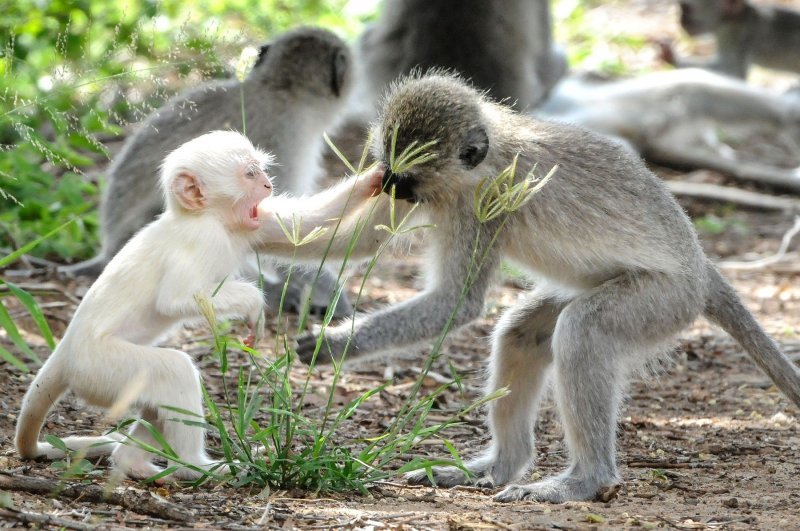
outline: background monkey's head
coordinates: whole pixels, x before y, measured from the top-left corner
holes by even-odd
[[[415,202],[427,202],[450,198],[478,182],[473,171],[485,160],[490,146],[489,134],[481,108],[486,103],[482,95],[455,76],[436,73],[421,77],[413,76],[402,79],[390,89],[384,101],[374,132],[373,155],[388,167],[383,179],[384,190],[388,192],[393,184],[397,198]],[[432,141],[436,143],[425,150],[435,156],[431,160],[414,166],[397,174],[390,165],[393,139],[396,133],[395,158],[415,143],[416,147]]]
[[[705,34],[715,31],[719,25],[727,19],[736,18],[741,14],[746,5],[746,0],[679,0],[681,25],[688,34],[693,36]]]
[[[295,98],[306,99],[319,99],[323,101],[338,100],[345,100],[353,83],[352,62],[351,53],[347,44],[330,31],[318,28],[304,27],[286,33],[269,43],[261,46],[257,60],[246,82],[260,84],[273,91],[283,91]]]

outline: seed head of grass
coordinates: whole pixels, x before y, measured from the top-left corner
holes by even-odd
[[[430,141],[420,145],[416,140],[412,142],[398,155],[396,154],[397,144],[397,140],[399,132],[399,127],[395,127],[393,131],[391,142],[389,158],[389,166],[392,173],[398,174],[403,173],[415,166],[428,162],[437,158],[437,154],[428,150],[437,144],[438,140]]]
[[[236,77],[240,82],[244,82],[257,61],[259,54],[259,50],[253,47],[249,46],[243,49],[236,63],[235,72]]]
[[[517,167],[518,155],[516,155],[511,164],[502,171],[495,177],[485,177],[475,189],[473,206],[476,215],[482,224],[496,218],[501,215],[513,213],[530,200],[549,180],[557,172],[558,166],[554,166],[543,178],[534,177],[536,165],[532,168],[524,178],[518,182],[514,183]]]
[[[321,237],[328,231],[327,227],[318,226],[313,229],[306,235],[302,237],[302,218],[298,218],[293,212],[292,217],[292,225],[290,229],[279,215],[275,215],[278,223],[288,240],[296,247],[298,247],[309,243]]]
[[[217,322],[215,312],[211,300],[204,294],[200,293],[196,293],[193,297],[202,315],[211,327],[215,327]]]

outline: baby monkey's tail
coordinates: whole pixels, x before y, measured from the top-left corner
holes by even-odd
[[[16,425],[15,445],[21,457],[29,459],[47,455],[51,445],[37,442],[46,416],[50,410],[67,390],[68,386],[55,367],[53,362],[46,364],[41,368],[25,395],[23,399]]]
[[[24,397],[16,425],[15,445],[21,458],[29,459],[44,457],[48,459],[60,459],[66,457],[63,450],[45,442],[39,442],[39,436],[47,414],[67,390],[68,386],[56,363],[50,361],[41,368]],[[76,437],[67,437],[62,440],[68,449],[75,451],[83,451],[86,458],[110,454],[123,437],[115,432],[106,436]]]

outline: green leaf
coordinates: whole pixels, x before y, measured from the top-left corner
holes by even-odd
[[[21,336],[19,331],[12,319],[5,306],[0,302],[0,327],[4,328],[9,338],[14,344],[16,346],[32,360],[41,365],[42,361],[30,348]]]
[[[51,330],[38,304],[32,296],[11,282],[5,281],[10,290],[25,307],[30,314],[48,345],[51,349],[55,349],[55,341]]]
[[[22,361],[17,358],[10,352],[1,346],[0,347],[0,357],[4,360],[17,368],[23,372],[30,372],[30,370]]]
[[[10,254],[0,259],[0,268],[1,268],[13,262],[23,255],[27,253],[33,249],[43,241],[46,240],[75,221],[74,219],[68,221],[44,235],[21,247]]]
[[[327,133],[323,133],[323,137],[325,141],[331,149],[345,166],[347,167],[349,171],[355,174],[357,171],[347,158],[339,149],[333,142],[330,138]]]
[[[66,454],[70,454],[70,449],[66,445],[62,439],[56,436],[51,434],[44,435],[44,440],[55,448],[62,451]]]
[[[153,425],[149,422],[143,419],[139,419],[138,423],[146,428],[149,433],[153,438],[161,447],[161,452],[171,457],[178,457],[177,454],[160,431]]]

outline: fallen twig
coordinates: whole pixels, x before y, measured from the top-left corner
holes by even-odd
[[[755,269],[769,266],[782,260],[786,254],[792,240],[800,231],[800,216],[796,216],[793,225],[784,235],[780,246],[777,252],[770,256],[760,259],[746,262],[740,261],[725,261],[717,264],[720,268],[740,270]]]
[[[101,485],[91,483],[87,484],[80,484],[58,483],[50,479],[10,475],[0,472],[0,488],[10,490],[77,499],[79,497],[82,501],[111,503],[132,511],[170,520],[185,522],[193,519],[194,515],[191,511],[171,502],[162,499],[147,490],[141,490],[130,487],[118,487],[108,491]]]
[[[631,468],[642,468],[665,469],[676,469],[699,468],[712,468],[713,465],[706,463],[684,462],[651,461],[633,461],[626,464]]]
[[[676,195],[734,203],[744,206],[761,209],[800,212],[800,200],[784,197],[780,197],[713,184],[672,180],[665,183],[671,192]]]
[[[92,531],[102,526],[98,524],[89,524],[73,520],[45,514],[25,512],[12,509],[0,509],[0,519],[5,519],[9,521],[15,521],[26,524],[36,524],[41,527],[50,526],[81,531]],[[102,524],[103,530],[126,530],[132,528],[116,526],[110,526],[107,524]]]

